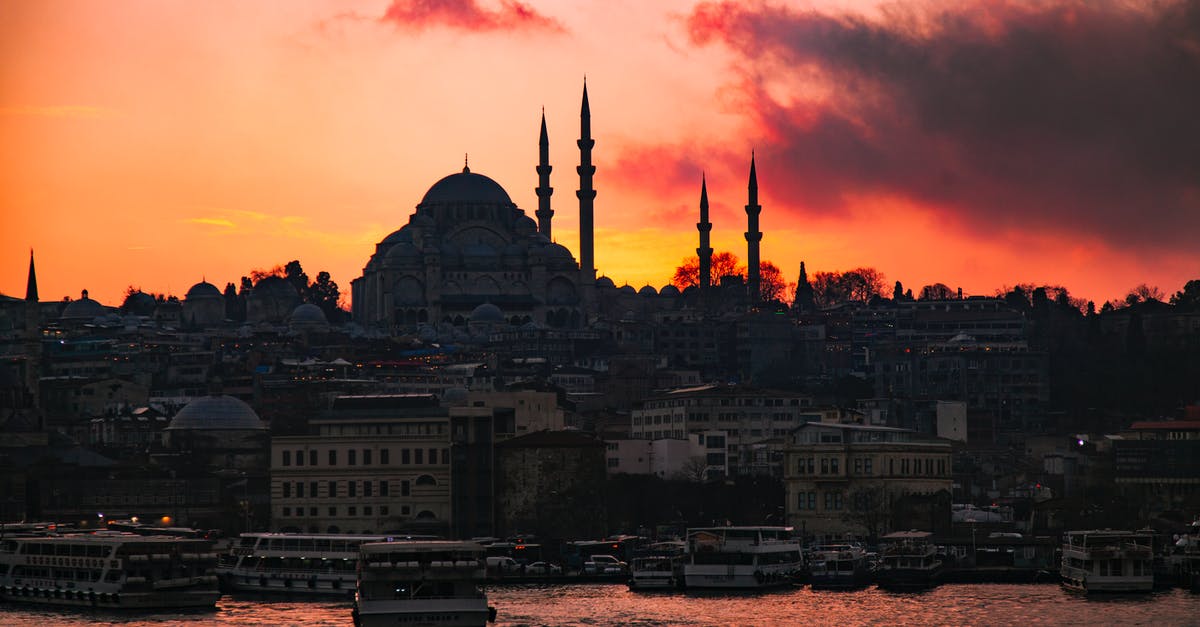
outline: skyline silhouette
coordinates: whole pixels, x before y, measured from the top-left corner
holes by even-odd
[[[1194,8],[1177,2],[1143,8],[1059,4],[940,9],[847,2],[809,12],[755,5],[679,2],[632,8],[621,16],[598,4],[459,2],[428,9],[400,1],[349,8],[315,1],[246,14],[244,7],[7,7],[0,26],[10,61],[0,105],[1,161],[0,294],[21,295],[29,247],[37,251],[42,299],[77,298],[83,288],[105,304],[119,304],[127,287],[178,295],[203,277],[221,284],[295,258],[344,286],[360,275],[374,244],[403,223],[430,184],[455,171],[468,151],[473,169],[498,181],[529,218],[538,210],[538,133],[544,106],[556,221],[553,238],[580,259],[576,190],[579,85],[587,72],[595,147],[595,269],[619,284],[663,286],[696,247],[702,175],[709,195],[712,247],[745,257],[746,163],[754,150],[760,185],[762,252],[793,283],[804,260],[810,272],[872,267],[914,289],[937,283],[986,296],[1017,284],[1060,285],[1099,306],[1145,283],[1171,295],[1197,274],[1196,157],[1184,148],[1200,138],[1190,112],[1200,107],[1200,65],[1183,44],[1199,42]],[[1040,44],[1022,49],[1018,32]]]

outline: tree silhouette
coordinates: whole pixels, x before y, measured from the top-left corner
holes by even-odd
[[[789,287],[780,269],[772,262],[764,260],[759,263],[760,277],[760,298],[765,301],[780,300],[788,297],[787,291]],[[718,285],[720,277],[735,276],[745,279],[746,267],[740,264],[739,258],[733,253],[723,251],[712,254],[711,272],[713,283]],[[699,260],[697,256],[691,256],[684,259],[680,266],[676,267],[671,283],[681,291],[689,287],[699,285]]]
[[[814,274],[813,281],[814,298],[819,306],[826,307],[845,302],[869,302],[873,297],[885,295],[886,280],[883,274],[874,268],[860,267],[846,272],[818,272]]]
[[[957,293],[941,282],[924,286],[920,291],[919,300],[948,300],[954,298]]]

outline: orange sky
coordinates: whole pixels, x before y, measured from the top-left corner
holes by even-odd
[[[299,259],[310,276],[327,269],[347,293],[380,239],[403,224],[430,184],[461,167],[466,152],[473,170],[496,179],[528,214],[534,213],[538,119],[545,106],[551,144],[555,239],[578,254],[576,148],[581,80],[587,74],[596,146],[596,265],[617,283],[666,285],[674,267],[697,247],[695,225],[701,169],[707,170],[715,248],[745,256],[745,186],[750,150],[758,151],[764,255],[794,280],[801,259],[812,272],[870,266],[913,289],[938,281],[976,295],[1024,282],[1066,285],[1074,295],[1104,302],[1143,282],[1171,294],[1200,274],[1200,254],[1192,247],[1124,241],[1086,222],[990,219],[984,210],[967,210],[971,195],[944,196],[840,176],[835,158],[813,170],[779,129],[809,130],[836,88],[804,73],[756,83],[765,91],[753,97],[747,82],[759,59],[748,59],[731,16],[715,28],[697,21],[705,11],[732,7],[689,2],[460,0],[444,2],[298,0],[287,2],[46,1],[0,3],[0,217],[0,294],[23,295],[29,248],[35,249],[41,299],[76,298],[83,289],[105,304],[118,305],[127,286],[180,295],[203,277],[221,287],[252,271]],[[825,176],[836,186],[836,203],[793,192],[798,180],[813,191]],[[886,22],[890,15],[847,2],[817,5],[817,12],[837,15],[846,7]],[[785,127],[767,118],[764,102],[787,114]],[[1163,215],[1167,232],[1191,225]]]

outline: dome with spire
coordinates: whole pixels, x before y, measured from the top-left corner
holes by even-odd
[[[512,201],[506,191],[494,180],[486,176],[472,172],[465,166],[463,171],[445,177],[432,185],[422,199],[420,205],[483,204],[513,205]]]
[[[219,288],[203,279],[202,281],[192,286],[184,297],[190,299],[201,297],[219,297],[223,296]]]
[[[98,302],[89,298],[87,289],[82,291],[80,299],[72,301],[62,310],[61,319],[90,320],[103,315],[106,313],[104,306]]]

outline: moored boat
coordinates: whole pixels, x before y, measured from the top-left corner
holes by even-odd
[[[1069,590],[1090,593],[1104,592],[1121,593],[1152,591],[1154,585],[1153,566],[1153,538],[1150,532],[1136,532],[1106,529],[1070,531],[1065,535],[1062,551],[1061,584]]]
[[[930,532],[912,530],[892,533],[881,537],[881,550],[879,564],[875,572],[875,580],[881,589],[900,591],[909,591],[922,590],[935,587],[940,583],[943,565],[937,554],[937,549],[931,540],[932,536]]]
[[[146,536],[114,531],[6,537],[0,543],[0,600],[45,605],[103,609],[214,608],[220,595],[214,570],[216,559],[209,540],[166,536]]]
[[[434,626],[464,627],[484,625],[495,618],[495,610],[489,607],[483,585],[486,578],[486,555],[483,545],[468,541],[419,540],[407,541],[364,543],[360,547],[357,585],[353,615],[356,627],[372,627],[377,625]]]
[[[871,573],[867,563],[865,550],[860,546],[848,544],[837,545],[822,545],[814,548],[809,571],[809,582],[814,590],[849,590],[861,588],[870,584]]]
[[[243,533],[227,552],[222,554],[216,570],[223,588],[230,592],[260,594],[285,594],[295,596],[352,596],[354,592],[359,548],[363,543],[386,541],[389,536],[381,535],[262,533]]]
[[[764,526],[729,526],[688,529],[686,544],[686,554],[683,567],[685,586],[690,589],[759,589],[791,585],[793,576],[802,566],[801,546],[798,540],[792,536],[792,527]]]

